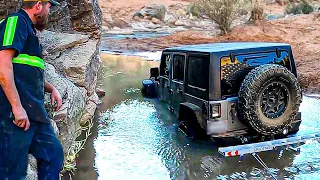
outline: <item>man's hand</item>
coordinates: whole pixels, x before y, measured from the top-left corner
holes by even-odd
[[[12,107],[12,110],[15,118],[16,119],[12,122],[19,127],[24,128],[25,132],[29,129],[30,125],[30,123],[26,112],[22,106],[20,100],[20,98],[15,85],[14,78],[12,59],[14,57],[15,51],[14,49],[8,49],[6,50],[1,50],[0,53],[1,60],[0,61],[0,84],[4,92]]]
[[[26,112],[24,108],[22,107],[18,107],[20,108],[13,108],[13,114],[15,119],[14,119],[13,123],[19,127],[24,129],[26,131],[29,129],[30,125],[30,123]]]
[[[56,109],[57,112],[61,107],[62,103],[62,99],[59,93],[56,88],[53,88],[52,92],[51,93],[51,102],[53,106],[56,101],[57,106]]]
[[[44,88],[45,86],[45,91],[49,93],[51,93],[51,103],[53,107],[55,102],[56,102],[57,106],[55,110],[58,111],[61,107],[62,103],[62,99],[57,89],[52,85],[46,81],[45,80]]]

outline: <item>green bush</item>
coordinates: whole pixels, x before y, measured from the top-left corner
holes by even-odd
[[[288,4],[287,8],[286,9],[286,13],[289,14],[309,14],[313,12],[313,6],[309,4],[306,0],[303,0],[303,1],[297,4],[293,3]]]
[[[201,13],[200,8],[193,4],[191,4],[187,6],[186,9],[187,13],[191,15],[196,17],[200,17],[201,15]]]
[[[238,15],[239,10],[247,4],[249,3],[247,2],[252,0],[194,0],[194,6],[198,7],[199,11],[210,19],[217,24],[219,29],[220,29],[223,34],[226,34],[231,31],[231,25]]]

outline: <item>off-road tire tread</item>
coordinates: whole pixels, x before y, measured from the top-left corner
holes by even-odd
[[[267,65],[262,65],[254,69],[246,76],[241,85],[238,96],[238,113],[240,120],[242,120],[247,124],[248,124],[256,131],[261,134],[266,135],[271,135],[282,134],[284,128],[292,122],[299,111],[299,107],[302,100],[301,93],[301,89],[298,81],[296,77],[286,68],[280,65],[272,64],[265,64]],[[284,120],[283,124],[280,126],[271,127],[266,125],[261,121],[257,115],[258,113],[254,105],[255,101],[254,97],[258,96],[256,90],[260,89],[262,84],[261,79],[264,79],[266,75],[270,77],[274,74],[281,74],[285,75],[282,77],[287,77],[293,88],[291,92],[297,92],[292,94],[292,99],[294,104],[292,104],[292,112],[290,116],[287,120]]]

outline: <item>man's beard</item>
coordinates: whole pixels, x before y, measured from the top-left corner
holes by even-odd
[[[35,27],[37,30],[42,31],[47,27],[48,23],[48,16],[43,13],[42,13],[35,15],[36,20]]]

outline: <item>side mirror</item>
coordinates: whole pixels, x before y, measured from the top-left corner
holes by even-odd
[[[159,75],[159,69],[157,68],[151,68],[150,71],[150,78],[155,78],[157,81],[157,79]]]

